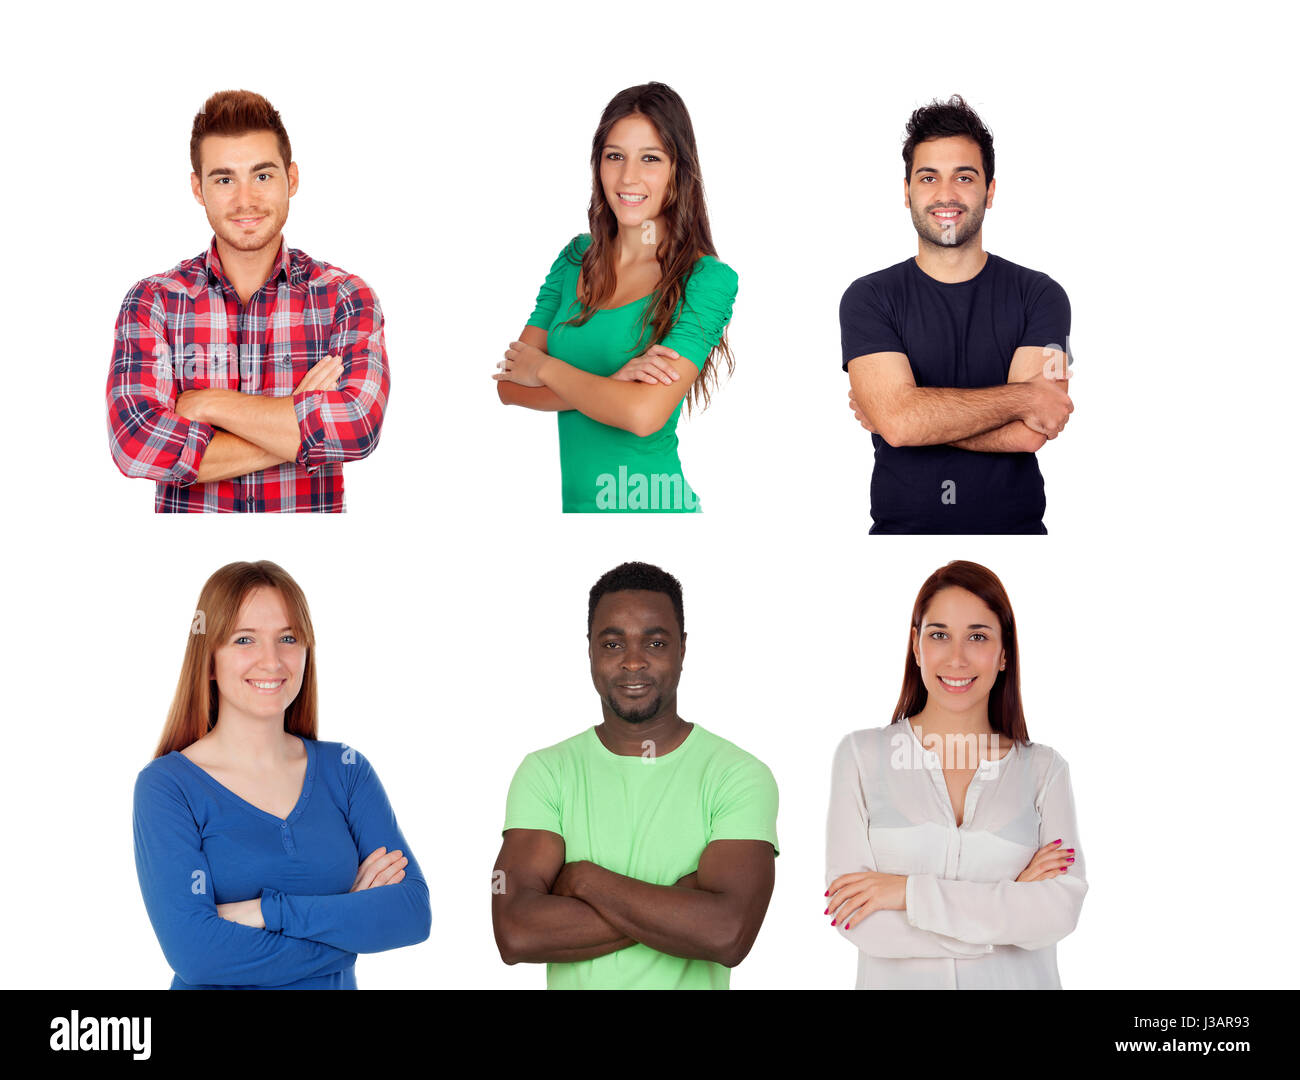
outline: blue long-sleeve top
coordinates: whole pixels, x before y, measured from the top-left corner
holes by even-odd
[[[429,937],[431,916],[427,883],[397,823],[384,789],[367,759],[345,744],[304,739],[307,767],[299,800],[284,820],[241,799],[178,750],[153,760],[137,775],[134,796],[134,842],[137,873],[149,917],[174,976],[171,989],[355,989],[355,955],[415,944]],[[350,892],[361,861],[380,846],[406,855],[405,877],[398,883]],[[265,930],[221,919],[215,905],[260,897]]]

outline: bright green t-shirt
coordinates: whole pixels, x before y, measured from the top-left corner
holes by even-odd
[[[510,784],[504,829],[537,829],[557,833],[564,839],[566,862],[591,861],[611,871],[657,885],[671,885],[696,870],[705,847],[718,838],[768,841],[776,849],[777,785],[768,767],[745,751],[695,724],[682,745],[658,757],[616,755],[606,748],[593,728],[551,747],[527,755]],[[547,984],[549,989],[728,989],[730,969],[715,962],[671,956],[639,943],[593,960],[548,964]]]
[[[645,437],[593,420],[575,409],[557,412],[564,512],[696,512],[700,501],[684,478],[679,460],[676,427],[681,410],[680,402],[660,431]],[[547,353],[581,370],[607,378],[645,351],[653,337],[650,329],[641,326],[650,297],[615,308],[598,310],[582,326],[562,325],[582,310],[576,294],[582,255],[591,244],[589,233],[574,238],[557,257],[539,292],[536,307],[526,324],[547,331]],[[675,325],[661,343],[701,369],[730,321],[738,280],[735,271],[711,255],[696,260],[677,309]]]

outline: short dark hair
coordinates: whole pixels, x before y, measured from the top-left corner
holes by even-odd
[[[606,593],[631,590],[643,590],[663,593],[668,596],[675,612],[681,633],[685,633],[681,584],[674,576],[655,566],[642,562],[626,562],[603,574],[593,586],[589,595],[588,630],[589,635],[594,624],[594,612],[599,601]]]
[[[915,147],[921,143],[944,137],[966,136],[974,140],[980,148],[986,184],[992,181],[994,174],[994,158],[993,137],[974,110],[958,95],[953,95],[946,103],[937,99],[915,110],[908,121],[902,153],[905,164],[905,180],[910,181]]]
[[[289,137],[278,112],[265,97],[247,90],[231,90],[214,93],[195,117],[192,128],[190,151],[192,169],[197,175],[200,171],[199,147],[203,138],[209,135],[237,136],[256,131],[269,131],[276,136],[279,151],[286,169],[293,160]]]

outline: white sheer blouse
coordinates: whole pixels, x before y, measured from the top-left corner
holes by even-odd
[[[859,949],[858,989],[1060,989],[1054,944],[1075,928],[1087,888],[1083,850],[1078,833],[1067,762],[1051,748],[1040,744],[1017,745],[999,761],[981,760],[966,794],[962,825],[958,827],[937,753],[925,748],[908,721],[846,735],[837,749],[833,769],[827,843],[827,884],[841,874],[869,870],[907,876],[906,910],[875,911],[843,935]],[[1038,848],[1058,838],[1076,857],[1068,872],[1048,881],[1015,882]]]

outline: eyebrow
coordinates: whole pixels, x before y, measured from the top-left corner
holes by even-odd
[[[251,167],[248,172],[253,173],[281,168],[277,162],[262,162]],[[207,176],[227,175],[236,175],[236,170],[225,167],[217,167],[209,170]]]
[[[967,629],[976,629],[993,630],[991,626],[984,624],[969,624]],[[925,623],[926,627],[933,627],[947,630],[949,628],[947,624],[935,622]]]
[[[642,631],[642,636],[669,636],[672,632],[664,627],[651,627]],[[598,636],[627,636],[627,633],[622,628],[612,627],[608,627],[598,632]]]
[[[244,627],[246,628],[238,628],[231,632],[233,633],[245,633],[256,632],[255,628]],[[286,626],[275,632],[293,631],[295,629],[290,626]]]
[[[662,153],[667,153],[664,149],[656,145],[639,148],[642,152],[647,151],[654,151]],[[607,144],[601,149],[606,150],[624,150],[622,146],[615,144]]]
[[[953,169],[953,173],[970,172],[979,175],[979,168],[969,165],[961,165]],[[933,167],[918,167],[914,170],[914,174],[925,173],[931,173],[939,175],[940,171]]]

